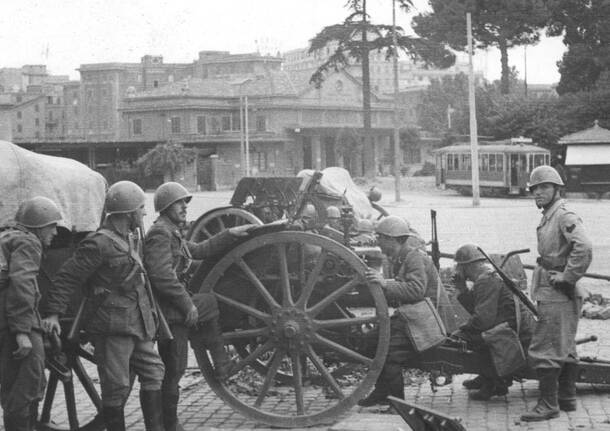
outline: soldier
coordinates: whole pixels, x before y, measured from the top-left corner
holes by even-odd
[[[16,224],[0,233],[0,399],[4,417],[4,426],[6,431],[34,431],[36,422],[38,402],[42,399],[45,385],[44,364],[45,359],[42,332],[42,324],[38,306],[41,295],[38,288],[37,278],[39,271],[44,247],[48,247],[57,233],[56,224],[62,219],[60,211],[53,201],[44,197],[35,197],[23,202],[20,206],[15,217]]]
[[[87,236],[78,246],[73,256],[63,264],[55,276],[52,287],[48,293],[48,326],[59,329],[58,316],[65,314],[72,296],[77,289],[83,289],[89,306],[84,327],[91,337],[100,381],[104,423],[108,431],[125,431],[124,406],[131,389],[131,374],[137,374],[140,382],[140,401],[147,431],[163,431],[161,395],[161,388],[164,372],[164,365],[154,346],[158,317],[156,313],[154,299],[146,280],[143,265],[135,248],[133,234],[141,225],[144,214],[145,194],[139,186],[129,181],[121,181],[112,185],[107,192],[105,206],[107,216],[99,230]]]
[[[386,278],[380,273],[372,269],[368,270],[366,275],[368,282],[380,285],[390,305],[397,308],[401,305],[415,303],[429,297],[437,309],[448,331],[452,331],[455,325],[450,303],[446,292],[432,261],[422,249],[409,246],[408,239],[412,232],[407,222],[399,216],[388,216],[381,221],[376,228],[378,243],[382,251],[390,261],[393,278]],[[410,341],[405,332],[404,323],[396,313],[391,317],[390,345],[386,361],[372,393],[357,404],[366,407],[387,402],[387,397],[391,395],[400,398],[404,398],[404,386],[402,367],[406,360],[406,355],[414,351]]]
[[[592,260],[592,245],[586,234],[582,221],[579,216],[567,208],[565,201],[560,198],[559,191],[564,184],[556,170],[549,166],[540,166],[532,170],[528,186],[535,199],[536,206],[542,210],[542,218],[537,230],[538,247],[539,257],[532,278],[532,299],[537,302],[540,318],[535,327],[529,350],[529,359],[538,376],[540,395],[537,405],[529,412],[521,416],[522,421],[540,421],[558,417],[560,409],[564,411],[576,411],[576,391],[575,384],[578,372],[575,337],[582,304],[583,292],[576,284],[586,271]]]
[[[457,299],[471,315],[470,319],[451,335],[455,338],[465,340],[470,348],[481,352],[487,360],[479,377],[464,382],[464,386],[468,389],[478,389],[470,394],[470,398],[477,400],[487,400],[496,395],[502,396],[508,394],[508,388],[512,383],[512,377],[508,376],[502,378],[497,375],[489,352],[482,337],[482,333],[506,321],[512,329],[519,332],[520,339],[526,350],[531,338],[531,322],[524,306],[518,304],[520,308],[517,314],[515,307],[516,303],[512,294],[496,272],[486,263],[486,259],[476,246],[471,244],[467,244],[460,247],[455,253],[456,271],[455,282],[459,294]],[[466,286],[466,280],[475,283],[470,290]],[[521,317],[517,326],[517,316]]]
[[[197,294],[200,311],[187,291],[188,271],[193,259],[203,260],[219,254],[235,241],[238,237],[245,236],[251,225],[247,225],[230,228],[201,243],[187,242],[179,229],[186,223],[187,205],[193,197],[180,183],[169,182],[162,185],[154,192],[154,209],[161,214],[146,234],[144,250],[144,262],[153,288],[160,301],[162,310],[167,319],[173,336],[173,340],[159,340],[158,347],[160,355],[165,365],[165,375],[162,388],[163,408],[163,420],[166,431],[182,430],[177,417],[177,408],[179,397],[179,382],[186,369],[188,349],[189,329],[198,324],[198,328],[192,332],[191,342],[194,348],[206,348],[210,351],[217,375],[222,379],[226,377],[230,363],[228,356],[225,350],[218,321],[218,308],[214,294]]]
[[[340,232],[344,231],[341,222],[341,215],[339,209],[335,206],[330,206],[326,208],[326,214],[327,222],[328,226]]]
[[[308,203],[304,206],[300,216],[300,221],[302,225],[304,231],[309,231],[316,232],[316,227],[318,220],[316,207],[312,203]]]

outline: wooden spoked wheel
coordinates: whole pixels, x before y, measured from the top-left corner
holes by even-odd
[[[231,250],[211,270],[201,285],[200,291],[207,292],[213,289],[219,302],[221,324],[226,345],[240,345],[243,350],[236,358],[227,383],[221,383],[215,378],[208,354],[204,351],[195,351],[200,368],[210,386],[224,401],[249,418],[278,427],[300,427],[332,422],[367,394],[374,384],[384,363],[389,343],[389,320],[387,304],[379,286],[366,284],[364,276],[367,267],[351,250],[330,239],[311,233],[283,231],[255,237]],[[361,294],[370,298],[370,306],[356,310],[346,306],[351,296]],[[334,372],[348,367],[355,373],[346,378]],[[261,374],[261,363],[265,372]]]
[[[105,429],[101,413],[102,405],[99,388],[89,373],[97,373],[91,346],[86,344],[74,344],[63,342],[61,353],[52,357],[47,353],[48,382],[42,406],[39,411],[40,416],[35,429],[41,431],[99,431]]]
[[[222,208],[217,208],[206,213],[199,217],[192,225],[187,234],[187,240],[198,242],[208,239],[217,234],[229,228],[246,224],[263,225],[262,221],[255,215],[241,208],[231,207],[226,207]]]

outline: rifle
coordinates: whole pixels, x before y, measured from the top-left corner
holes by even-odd
[[[515,284],[493,260],[483,251],[481,247],[477,247],[477,248],[496,271],[505,284],[509,289],[526,308],[532,313],[534,320],[538,321],[539,317],[540,317],[536,306]]]
[[[152,289],[148,276],[141,261],[137,263],[141,266],[145,283],[145,286],[157,315],[159,327],[158,330],[160,340],[171,340],[174,338],[168,323],[160,307]],[[137,227],[136,230],[137,241],[136,242],[136,252],[139,257],[143,256],[142,245],[144,240],[141,228]]]
[[[438,271],[440,267],[440,259],[441,255],[439,246],[437,229],[436,212],[435,210],[430,210],[431,216],[431,257],[433,261],[434,265]]]
[[[72,323],[69,331],[67,335],[67,340],[74,343],[78,342],[83,320],[83,314],[89,299],[87,295],[84,295],[80,303],[79,307]]]

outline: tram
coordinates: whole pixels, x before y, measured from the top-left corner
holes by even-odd
[[[479,183],[481,196],[498,196],[521,195],[527,193],[527,182],[531,171],[537,166],[550,164],[550,151],[533,144],[531,139],[525,138],[515,138],[508,140],[480,143],[478,148],[479,156]],[[470,145],[465,143],[443,147],[435,150],[436,168],[436,186],[444,188],[453,189],[464,195],[472,195],[471,153]]]

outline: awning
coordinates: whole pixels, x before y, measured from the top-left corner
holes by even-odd
[[[580,165],[603,165],[610,164],[610,144],[599,144],[595,145],[571,145],[567,146],[566,160],[565,164],[569,166]]]

